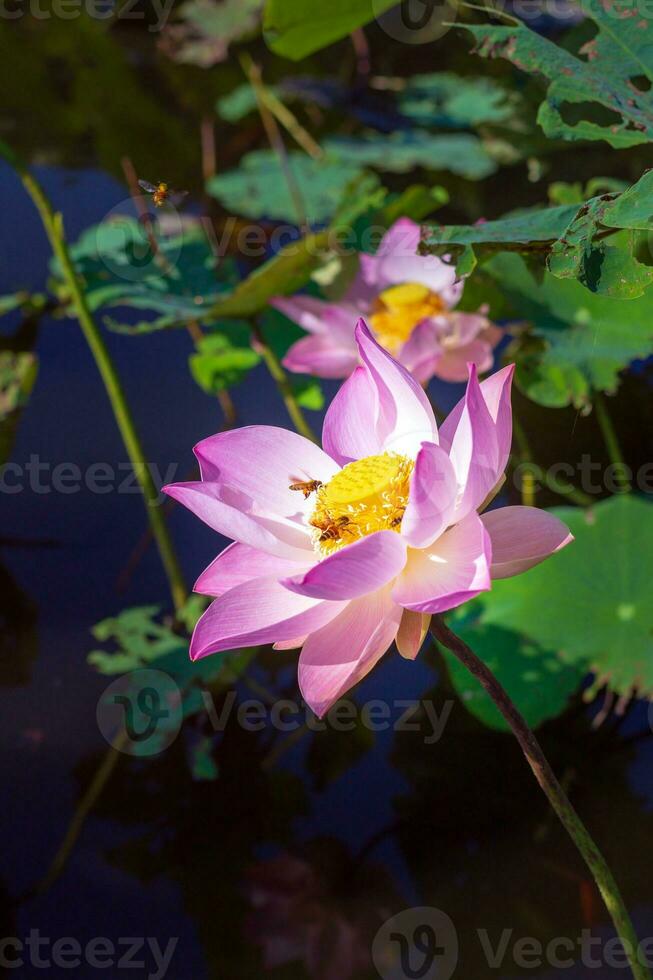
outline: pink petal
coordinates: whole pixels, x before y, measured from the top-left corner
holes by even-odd
[[[463,282],[456,280],[455,269],[435,256],[418,256],[417,251],[420,239],[420,227],[408,218],[397,220],[384,236],[375,255],[362,254],[360,258],[362,278],[367,285],[380,292],[392,285],[410,282],[422,284],[441,296],[448,306],[454,305],[459,299],[463,289]]]
[[[348,347],[337,337],[319,335],[303,337],[290,347],[283,360],[284,367],[295,373],[304,373],[326,378],[347,378],[358,364],[358,353],[356,348],[352,328],[349,339],[351,343]]]
[[[401,363],[421,385],[426,383],[433,377],[437,363],[442,351],[435,326],[432,319],[426,319],[417,324],[410,336],[399,352],[398,359]]]
[[[498,452],[498,467],[502,473],[507,464],[512,442],[512,425],[511,388],[515,365],[510,365],[487,377],[480,385],[480,389],[496,428]],[[440,443],[446,450],[450,448],[465,405],[464,397],[457,404],[440,427]]]
[[[357,598],[380,588],[398,575],[404,567],[406,560],[406,545],[400,534],[388,530],[374,533],[344,547],[318,562],[304,574],[284,579],[282,583],[286,588],[303,595],[321,599],[340,600]]]
[[[476,313],[461,312],[455,311],[431,318],[434,327],[439,340],[447,342],[451,349],[462,347],[475,339],[487,329],[490,323],[486,316]]]
[[[457,348],[444,350],[436,363],[434,373],[436,377],[449,382],[464,382],[468,376],[468,364],[473,363],[479,373],[484,373],[492,368],[494,360],[491,346],[484,340],[476,339]]]
[[[383,450],[382,444],[376,433],[376,413],[377,395],[368,370],[360,365],[354,371],[350,378],[342,385],[332,401],[325,416],[322,435],[322,440],[325,451],[341,465],[367,456],[380,454]]]
[[[214,601],[198,622],[191,641],[190,656],[193,661],[213,653],[248,646],[289,640],[321,628],[343,610],[344,603],[326,602],[297,595],[285,589],[273,577],[252,580],[236,587]]]
[[[389,648],[397,632],[402,610],[392,602],[388,588],[350,602],[342,612],[326,626],[309,636],[300,655],[298,674],[299,683],[304,699],[318,716],[323,716],[338,699],[366,675]]]
[[[404,607],[418,612],[437,613],[450,609],[491,587],[490,575],[491,547],[490,537],[477,514],[472,512],[459,523],[445,532],[429,549],[409,551],[408,562],[393,590],[393,599]]]
[[[573,541],[573,536],[565,524],[552,514],[536,508],[524,506],[509,506],[485,513],[481,519],[492,540],[492,556],[491,575],[493,579],[506,578],[520,573],[538,564]]]
[[[418,453],[410,483],[409,502],[404,514],[401,526],[401,535],[413,548],[423,548],[428,546],[445,531],[452,522],[455,509],[458,488],[455,471],[447,453],[440,447],[432,443],[424,443]]]
[[[275,642],[273,645],[273,649],[281,651],[301,648],[306,641],[308,635],[306,635],[289,640]]]
[[[295,513],[298,494],[287,489],[290,481],[303,478],[301,474],[310,474],[312,478],[327,482],[340,468],[325,452],[305,437],[284,428],[264,425],[252,425],[216,434],[195,445],[194,451],[199,463],[203,480],[222,483],[251,494],[252,498],[281,509],[281,513]]]
[[[256,549],[296,561],[305,562],[308,556],[314,555],[310,533],[307,527],[283,518],[262,509],[248,510],[252,505],[251,499],[239,491],[214,483],[191,482],[175,484],[164,487],[163,491],[186,507],[217,532]]]
[[[201,594],[213,596],[221,596],[232,588],[256,578],[273,576],[279,579],[299,570],[297,562],[261,551],[244,544],[232,543],[202,572],[194,586],[194,591]],[[313,563],[307,551],[306,556],[309,560],[306,564]]]
[[[455,470],[460,494],[456,512],[460,518],[479,507],[497,483],[503,472],[499,456],[498,431],[480,388],[475,367],[470,364],[470,375],[461,410],[456,406],[453,411],[457,416],[457,422],[449,449],[449,454]],[[445,422],[443,427],[449,424],[451,414]],[[450,438],[450,428],[445,432]]]
[[[270,305],[278,310],[309,333],[314,334],[337,336],[343,340],[352,340],[354,327],[359,311],[350,304],[344,303],[337,304],[324,301],[314,297],[303,295],[298,295],[291,297],[275,297],[270,300]]]
[[[437,427],[430,402],[420,386],[409,373],[374,340],[365,322],[362,318],[357,325],[355,333],[361,359],[369,372],[371,381],[376,391],[377,415],[376,431],[384,449],[409,455],[416,455],[423,441],[438,442]]]
[[[427,633],[431,619],[431,615],[412,611],[408,609],[404,609],[395,642],[400,655],[406,659],[414,660],[417,656]]]

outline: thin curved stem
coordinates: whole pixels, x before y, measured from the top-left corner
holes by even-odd
[[[521,458],[523,464],[527,464],[526,467],[520,474],[522,504],[526,506],[535,506],[536,500],[536,489],[533,468],[533,456],[527,436],[517,417],[513,414],[513,431],[518,445]]]
[[[88,817],[114,770],[130,739],[124,729],[115,739],[106,752],[102,762],[77,807],[61,844],[55,855],[45,876],[27,893],[18,899],[19,903],[47,891],[61,875],[66,866]]]
[[[651,980],[651,973],[638,959],[638,939],[620,890],[604,857],[570,802],[544,754],[534,734],[504,689],[490,670],[465,642],[449,629],[441,616],[432,616],[431,631],[436,640],[448,649],[476,677],[510,726],[539,784],[557,815],[579,850],[589,869],[604,901],[622,943],[635,980]]]
[[[623,491],[630,491],[631,487],[625,474],[626,469],[620,443],[602,394],[595,391],[592,398],[594,408],[610,461],[617,471],[616,478]]]
[[[144,453],[127,400],[116,369],[98,326],[91,312],[77,272],[72,261],[65,237],[62,215],[54,212],[49,200],[38,182],[19,158],[0,140],[0,153],[16,170],[39,213],[54,254],[58,261],[83,333],[96,363],[112,407],[113,413],[136,476],[143,492],[149,521],[168,580],[172,598],[176,611],[182,607],[187,597],[187,590],[181,569],[158,499],[158,492],[145,458]]]
[[[290,417],[297,432],[313,442],[317,443],[318,441],[298,403],[289,380],[278,357],[267,343],[257,323],[253,320],[251,325],[253,337],[252,346],[261,356],[280,393]]]

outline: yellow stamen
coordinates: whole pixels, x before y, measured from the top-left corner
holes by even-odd
[[[423,285],[409,282],[390,287],[379,294],[373,304],[370,320],[370,325],[379,343],[391,353],[395,355],[409,338],[416,325],[423,319],[443,313],[447,308],[441,297]]]
[[[326,555],[371,533],[387,529],[399,532],[404,512],[408,502],[410,477],[415,463],[404,455],[385,453],[381,455],[367,457],[348,464],[327,483],[318,489],[316,506],[309,520],[314,529],[313,538],[315,547],[321,554]]]

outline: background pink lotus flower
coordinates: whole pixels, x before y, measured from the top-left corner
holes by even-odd
[[[191,659],[242,646],[273,643],[279,648],[300,648],[298,679],[305,700],[319,716],[370,671],[394,641],[403,657],[416,657],[432,614],[448,610],[490,588],[492,578],[512,576],[533,566],[572,540],[567,528],[554,516],[531,507],[507,507],[479,516],[478,510],[493,496],[506,468],[512,437],[510,393],[513,367],[504,368],[479,384],[473,364],[465,395],[438,430],[431,406],[419,384],[374,339],[362,319],[354,331],[361,362],[332,401],[323,424],[323,450],[301,436],[277,427],[252,426],[211,436],[196,447],[202,481],[170,485],[165,490],[219,532],[236,540],[201,575],[194,589],[217,598],[197,624],[190,647]]]
[[[346,980],[370,968],[371,950],[375,934],[400,903],[389,878],[381,868],[367,864],[359,866],[341,845],[327,839],[314,842],[315,860],[310,860],[285,853],[259,862],[250,868],[245,883],[245,892],[251,906],[246,928],[251,941],[262,948],[264,969],[272,970],[298,960],[303,961],[312,980]]]
[[[288,350],[284,363],[289,370],[329,378],[347,378],[360,362],[353,327],[359,315],[365,317],[375,338],[424,385],[434,375],[448,381],[466,381],[468,363],[474,363],[480,373],[490,370],[493,363],[493,349],[501,337],[501,331],[489,321],[482,311],[475,313],[456,312],[452,310],[461,297],[464,282],[456,279],[454,268],[433,256],[416,255],[420,237],[420,227],[408,218],[401,218],[393,225],[383,238],[376,255],[361,254],[359,273],[341,302],[334,303],[302,295],[274,298],[270,303],[309,333]]]

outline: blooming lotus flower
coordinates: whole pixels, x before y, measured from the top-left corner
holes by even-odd
[[[457,279],[453,268],[434,256],[421,257],[416,254],[420,238],[420,227],[408,218],[397,220],[382,240],[376,255],[361,254],[359,274],[340,303],[327,302],[309,296],[277,297],[270,304],[310,333],[290,347],[283,364],[291,371],[329,378],[347,378],[360,361],[353,328],[359,315],[365,317],[375,338],[424,385],[434,376],[451,382],[467,381],[467,363],[474,363],[480,373],[490,370],[493,363],[493,350],[502,334],[482,312],[470,313],[453,311],[463,292],[463,282]]]
[[[473,364],[465,395],[438,430],[431,406],[419,383],[376,342],[362,319],[354,331],[361,363],[344,383],[325,414],[322,449],[298,434],[277,427],[251,426],[214,435],[195,446],[202,481],[168,486],[165,491],[191,510],[216,531],[235,539],[199,577],[194,590],[217,598],[198,622],[190,646],[191,659],[242,646],[273,643],[277,649],[301,648],[298,672],[303,697],[319,716],[370,671],[394,641],[403,657],[416,657],[432,614],[448,610],[490,588],[492,579],[514,575],[535,565],[572,540],[568,530],[553,514],[520,505],[478,514],[502,480],[510,449],[512,433],[510,394],[513,366],[505,368],[479,383]]]

